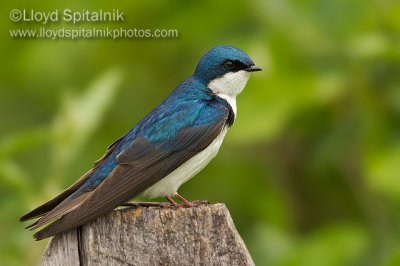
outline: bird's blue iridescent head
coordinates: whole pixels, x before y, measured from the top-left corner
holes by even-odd
[[[245,53],[239,49],[231,46],[218,46],[208,51],[201,59],[197,66],[194,76],[205,84],[207,84],[213,80],[221,77],[228,73],[237,72],[243,70],[249,72],[262,70],[259,68],[254,66],[252,59]]]

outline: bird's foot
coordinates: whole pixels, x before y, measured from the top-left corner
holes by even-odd
[[[182,207],[188,208],[195,207],[199,206],[201,204],[190,202],[183,197],[177,193],[175,195],[182,203]]]
[[[173,209],[186,208],[198,207],[202,205],[207,205],[211,204],[207,201],[205,200],[194,201],[190,202],[186,199],[180,195],[176,193],[175,196],[177,198],[181,201],[181,204],[179,204],[173,200],[173,198],[169,196],[165,196],[169,203],[161,205],[163,206],[161,207]]]
[[[172,209],[176,209],[182,207],[179,204],[174,201],[172,197],[168,196],[165,196],[165,197],[169,203],[170,204],[164,204],[163,207]]]

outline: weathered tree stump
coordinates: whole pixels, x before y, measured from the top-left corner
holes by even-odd
[[[224,204],[203,204],[197,207],[172,209],[160,207],[150,207],[134,206],[122,209],[118,209],[91,222],[79,228],[54,237],[50,241],[42,259],[42,265],[178,265],[254,265],[250,255],[244,243],[234,225],[228,210]]]

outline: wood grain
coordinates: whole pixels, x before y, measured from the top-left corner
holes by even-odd
[[[50,241],[42,259],[42,265],[254,265],[250,255],[235,227],[228,211],[224,204],[202,204],[197,207],[172,209],[156,206],[152,207],[134,206],[115,210],[79,228],[54,237]]]

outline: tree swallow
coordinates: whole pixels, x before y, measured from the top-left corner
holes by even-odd
[[[228,128],[234,123],[237,111],[236,97],[244,88],[252,72],[260,71],[249,56],[242,51],[232,46],[218,46],[207,52],[201,59],[193,75],[183,82],[158,106],[125,135],[109,146],[106,154],[94,163],[95,166],[59,195],[28,213],[20,218],[21,221],[39,218],[36,222],[27,227],[32,230],[46,226],[34,235],[35,239],[40,240],[70,230],[88,222],[101,215],[106,213],[140,195],[150,198],[165,197],[171,204],[176,205],[172,197],[177,197],[186,208],[193,205],[177,193],[178,188],[204,168],[216,155],[222,143]]]

